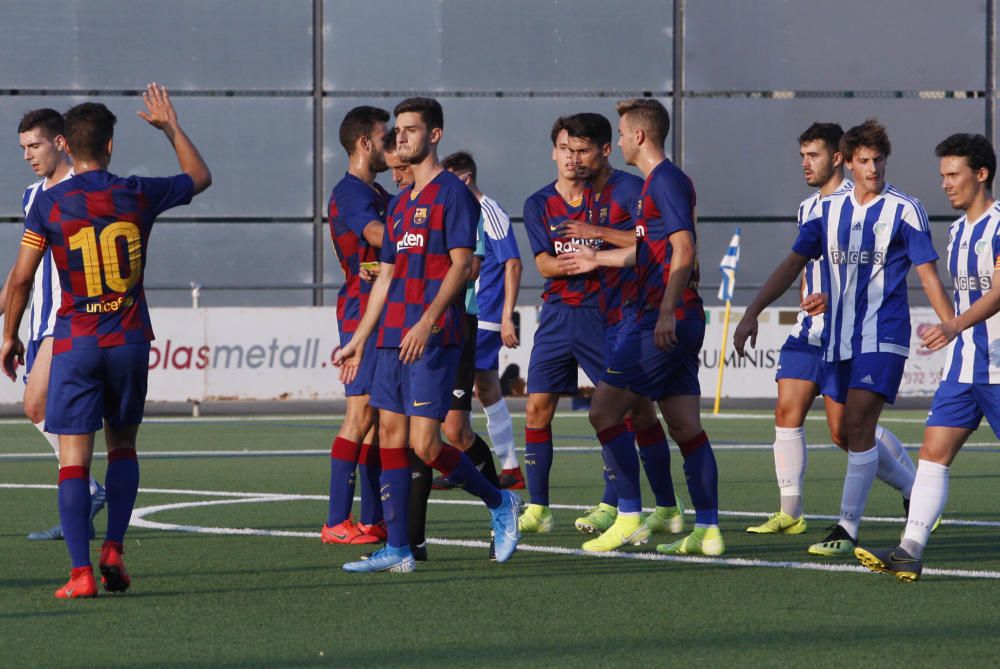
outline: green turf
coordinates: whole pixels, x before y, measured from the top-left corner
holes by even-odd
[[[0,489],[6,515],[0,533],[0,666],[195,667],[292,666],[649,666],[683,662],[705,666],[838,666],[859,662],[901,666],[981,666],[995,662],[996,619],[1000,618],[1000,581],[930,576],[911,586],[870,574],[613,559],[521,551],[505,566],[488,563],[485,548],[430,545],[431,560],[409,575],[347,575],[339,565],[357,556],[357,548],[321,545],[318,538],[225,536],[131,528],[125,556],[135,583],[129,593],[85,601],[59,602],[50,595],[69,572],[63,543],[29,543],[23,535],[57,521],[53,490]],[[328,484],[328,458],[322,454],[309,456],[144,458],[141,471],[143,488],[324,495]],[[267,422],[199,423],[147,423],[140,434],[140,451],[326,450],[335,432],[334,417]],[[297,499],[161,511],[148,520],[187,525],[317,532],[325,517],[325,501]],[[770,450],[719,450],[721,506],[726,511],[771,512],[778,502]],[[996,522],[1000,456],[989,447],[969,447],[954,465],[947,517]],[[927,568],[1000,570],[998,528],[944,525],[926,553]],[[753,537],[742,532],[753,518],[723,515],[721,524],[728,547],[726,557],[815,564],[804,546],[823,537],[826,520],[812,520],[805,536]],[[553,504],[592,505],[599,494],[600,457],[595,451],[558,453],[553,470]],[[846,458],[834,448],[810,451],[806,493],[807,513],[833,515],[838,507]],[[480,505],[432,505],[428,535],[447,539],[484,540],[489,516]],[[773,429],[769,419],[706,419],[706,427],[715,443],[769,444]],[[0,460],[0,483],[54,483],[52,460]],[[0,453],[44,453],[46,446],[29,425],[4,425],[0,432]],[[556,510],[557,528],[551,535],[525,537],[527,545],[577,548],[583,539],[571,526],[576,510]],[[557,445],[594,446],[585,416],[556,420]],[[906,443],[919,442],[922,412],[890,412],[885,423]],[[902,510],[898,494],[876,482],[867,515],[900,517]],[[862,528],[862,542],[882,546],[898,539],[901,523],[867,522]],[[218,499],[202,495],[140,493],[138,507]],[[823,421],[810,421],[806,427],[814,443],[827,440]],[[674,449],[673,472],[677,491],[686,499],[680,460]],[[433,499],[468,500],[465,492],[435,493]],[[973,443],[994,441],[985,429],[973,435]],[[103,476],[104,460],[96,460],[95,471]]]

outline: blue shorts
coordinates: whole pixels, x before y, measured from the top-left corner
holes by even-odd
[[[475,366],[475,370],[480,371],[499,370],[499,352],[502,345],[501,335],[499,331],[487,330],[479,328],[477,332]]]
[[[574,307],[546,303],[541,308],[538,327],[535,333],[528,368],[527,389],[529,393],[544,393],[575,394],[578,389],[578,368],[582,367],[587,376],[596,384],[605,369],[604,350],[605,335],[603,320],[597,308],[585,307]]]
[[[992,384],[979,384],[961,383],[944,380],[935,393],[926,423],[927,427],[951,427],[977,430],[984,415],[995,435],[1000,439],[1000,385]]]
[[[705,320],[678,320],[675,327],[679,343],[667,352],[655,347],[654,332],[658,311],[652,310],[642,315],[641,320],[625,320],[618,334],[617,342],[613,355],[601,380],[609,385],[627,390],[656,401],[669,396],[700,395],[701,391],[698,377],[699,359],[705,332]]]
[[[864,353],[843,361],[826,363],[820,390],[821,394],[841,404],[846,403],[848,390],[852,388],[866,390],[882,395],[889,404],[893,404],[900,385],[906,360],[903,356],[891,353]]]
[[[373,384],[377,357],[376,353],[377,333],[373,333],[366,341],[363,349],[361,362],[354,380],[345,385],[345,397],[370,395]],[[341,336],[341,346],[346,346],[353,337],[353,332]]]
[[[612,325],[605,325],[605,343],[604,347],[605,359],[605,366],[610,363],[613,354],[618,345],[618,338],[624,326],[625,320],[623,319]]]
[[[399,359],[400,348],[378,348],[376,355],[376,368],[371,395],[370,406],[408,416],[420,416],[443,421],[451,407],[451,400],[461,355],[461,348],[454,346],[434,346],[425,348],[420,359],[410,364],[403,364]]]
[[[780,350],[778,365],[775,380],[786,379],[794,379],[808,381],[818,386],[822,383],[824,366],[823,347],[811,345],[800,339],[793,337],[789,337]]]
[[[46,407],[46,431],[56,434],[89,434],[101,429],[104,421],[115,427],[138,425],[142,422],[147,386],[150,344],[145,342],[128,344],[105,348],[75,348],[53,356]]]

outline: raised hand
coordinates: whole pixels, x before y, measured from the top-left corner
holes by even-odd
[[[137,115],[155,127],[162,130],[177,127],[177,117],[166,88],[154,82],[149,84],[142,97],[146,107],[146,111],[137,111]]]

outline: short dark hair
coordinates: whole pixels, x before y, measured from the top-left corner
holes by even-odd
[[[572,114],[567,120],[566,129],[570,137],[586,140],[599,146],[612,143],[612,128],[609,120],[604,116],[598,113],[585,113]]]
[[[469,172],[473,181],[476,181],[477,171],[476,164],[473,157],[469,152],[463,151],[459,151],[449,155],[442,160],[442,167],[452,172]]]
[[[86,102],[70,108],[64,115],[66,140],[74,158],[81,159],[98,159],[106,156],[107,143],[113,139],[114,127],[117,120],[115,116],[105,105],[100,103]]]
[[[854,153],[861,147],[867,147],[878,151],[888,158],[891,152],[891,145],[885,127],[873,118],[869,118],[863,123],[853,127],[846,131],[840,141],[840,149],[845,161],[851,161]]]
[[[388,153],[395,153],[397,146],[395,128],[387,128],[387,130],[383,141],[384,147],[384,151]]]
[[[441,105],[436,99],[424,97],[412,97],[404,100],[395,106],[394,115],[398,118],[400,114],[410,112],[419,113],[423,122],[428,126],[428,130],[439,129],[443,129],[443,111]]]
[[[620,101],[615,106],[620,117],[629,116],[637,121],[638,125],[655,141],[663,145],[668,135],[670,127],[670,121],[669,114],[664,105],[654,98],[635,98]]]
[[[339,141],[349,155],[353,155],[358,140],[363,137],[369,137],[373,131],[377,123],[387,123],[390,117],[387,110],[371,106],[359,106],[350,110],[343,119],[339,129]]]
[[[567,124],[571,116],[559,116],[554,123],[550,132],[550,138],[553,145],[555,148],[559,134],[563,131],[567,129]]]
[[[840,150],[840,143],[844,133],[842,127],[836,123],[814,122],[797,138],[800,145],[814,141],[821,141],[825,143],[828,149],[832,152],[836,152]]]
[[[994,149],[988,140],[981,134],[958,133],[948,137],[936,146],[935,153],[938,158],[949,157],[964,157],[968,165],[973,171],[977,171],[985,167],[989,173],[986,182],[986,187],[991,189],[996,168],[996,155]]]
[[[51,139],[59,135],[65,135],[65,123],[62,114],[55,110],[50,108],[41,108],[27,112],[22,118],[18,126],[18,134],[23,133],[38,128],[42,129],[48,136]]]

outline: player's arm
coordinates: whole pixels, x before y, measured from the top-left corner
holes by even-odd
[[[373,220],[368,222],[363,229],[363,235],[366,242],[371,246],[377,248],[381,249],[385,226],[381,221]]]
[[[563,274],[571,275],[585,273],[601,267],[627,267],[636,265],[636,254],[634,237],[632,247],[626,247],[596,251],[588,247],[580,247],[574,246],[575,251],[559,256],[560,266]]]
[[[954,308],[941,282],[937,269],[936,262],[928,262],[919,265],[915,268],[925,293],[939,319],[944,322],[954,318]]]
[[[407,333],[402,340],[399,359],[405,364],[412,363],[421,357],[433,326],[445,310],[465,289],[471,275],[473,259],[473,248],[457,247],[449,250],[451,265],[442,282],[437,294],[418,321]]]
[[[962,314],[945,319],[939,324],[928,329],[922,336],[922,342],[924,346],[933,351],[938,350],[946,346],[961,332],[988,319],[1000,311],[1000,269],[996,269],[993,273],[991,278],[993,289],[986,292],[967,309]]]
[[[138,111],[137,114],[146,121],[163,132],[175,150],[181,171],[190,176],[194,185],[194,194],[196,195],[208,188],[212,182],[212,177],[207,165],[193,143],[179,125],[176,113],[169,98],[166,88],[155,83],[150,83],[142,97],[148,111]]]
[[[380,316],[382,312],[391,282],[395,264],[381,262],[379,271],[375,278],[370,291],[365,311],[349,343],[345,346],[335,350],[332,360],[333,364],[341,369],[340,380],[345,384],[353,382],[360,364],[365,344],[377,325]]]
[[[23,363],[24,346],[18,336],[20,325],[29,300],[34,275],[45,251],[22,244],[17,260],[8,277],[4,306],[3,344],[0,348],[0,366],[6,376],[12,380],[16,380],[16,366]]]
[[[6,308],[6,299],[9,283],[15,267],[12,267],[4,281],[2,288],[0,288],[0,316],[4,315]]]
[[[762,311],[785,293],[793,284],[808,262],[809,258],[793,250],[779,266],[773,271],[745,311],[734,333],[734,346],[739,355],[744,356],[746,340],[750,339],[751,346],[755,348],[758,326],[757,319]]]
[[[659,308],[659,315],[654,330],[654,341],[657,347],[663,350],[668,350],[677,344],[675,309],[680,301],[684,288],[688,285],[696,260],[696,250],[694,236],[690,230],[680,229],[669,235],[668,240],[671,246],[670,268],[668,280]]]
[[[509,348],[516,348],[519,344],[514,321],[514,313],[519,291],[522,272],[522,261],[518,258],[509,258],[504,265],[504,300],[501,318],[501,339],[504,345]]]
[[[606,242],[615,247],[633,247],[636,241],[634,229],[625,230],[604,226],[598,226],[571,220],[567,220],[562,224],[561,229],[564,235],[581,239],[598,239]]]

